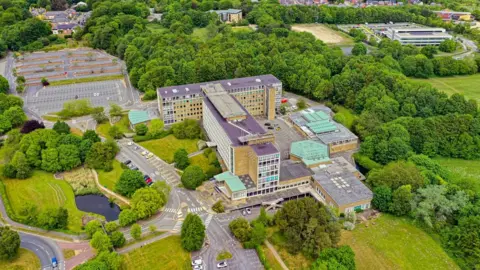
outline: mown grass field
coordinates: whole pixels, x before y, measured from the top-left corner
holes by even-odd
[[[288,268],[292,270],[299,269],[309,269],[313,261],[304,256],[303,254],[299,253],[295,255],[289,253],[286,248],[287,240],[281,234],[278,230],[278,227],[268,227],[267,230],[267,238],[271,244],[275,247],[275,249],[282,259]],[[267,252],[266,254],[268,259]],[[273,257],[273,254],[270,255]]]
[[[114,124],[116,126],[120,129],[121,132],[126,133],[133,133],[133,132],[130,128],[128,117],[128,115],[123,115],[119,121]],[[104,123],[97,125],[96,132],[101,136],[107,138],[113,138],[108,134],[109,128],[110,130],[111,125],[109,121],[105,122],[107,123]]]
[[[175,151],[183,147],[188,153],[192,153],[198,150],[197,143],[198,140],[194,139],[192,140],[188,139],[180,140],[175,138],[172,134],[161,139],[152,140],[144,142],[138,143],[142,146],[163,160],[169,163],[173,163],[173,158]]]
[[[350,246],[354,250],[357,269],[361,270],[373,269],[377,270],[398,269],[424,269],[449,270],[460,269],[453,260],[447,255],[438,242],[422,230],[414,225],[411,221],[405,218],[400,218],[388,215],[383,215],[367,226],[363,224],[358,225],[356,229],[352,231],[342,231],[341,244]]]
[[[171,236],[134,250],[122,256],[123,258],[123,262],[122,269],[164,269],[191,269],[190,260],[190,253],[186,251],[181,247],[180,240],[180,236]]]
[[[7,179],[3,180],[5,185],[8,199],[15,213],[18,213],[26,203],[33,203],[40,211],[49,208],[54,208],[63,207],[67,209],[69,214],[68,225],[68,229],[74,232],[82,232],[81,228],[82,224],[81,219],[85,212],[78,210],[75,202],[74,193],[70,185],[65,180],[56,180],[51,173],[40,171],[35,171],[32,177],[24,180],[12,179]]]
[[[418,81],[430,83],[431,85],[439,90],[444,92],[449,95],[456,93],[462,94],[466,97],[470,99],[474,99],[478,102],[480,102],[480,74],[473,74],[475,75],[463,76],[458,76],[438,78],[420,79],[413,79],[414,81]]]
[[[441,157],[439,158],[435,158],[435,161],[439,163],[442,167],[448,169],[450,173],[450,181],[461,186],[465,188],[469,188],[475,190],[476,192],[480,192],[480,160],[469,160],[450,158],[445,158]]]
[[[41,268],[41,264],[39,258],[32,252],[26,249],[20,248],[17,258],[11,261],[4,260],[0,260],[0,269],[5,270],[36,270]]]
[[[352,130],[353,124],[355,120],[357,117],[351,110],[346,108],[342,106],[336,106],[336,109],[337,111],[334,116],[334,120],[342,124],[349,129]]]
[[[120,177],[123,171],[123,169],[120,162],[116,160],[113,160],[113,170],[109,172],[106,172],[102,170],[97,171],[100,184],[105,187],[113,191],[116,183]]]
[[[201,154],[194,156],[189,159],[191,165],[196,165],[202,168],[203,172],[205,172],[208,170],[209,166],[209,162],[208,158],[203,155],[204,154]]]

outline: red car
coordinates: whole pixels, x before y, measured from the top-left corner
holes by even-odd
[[[283,98],[281,101],[281,103],[287,103],[288,101],[288,99],[287,98]]]

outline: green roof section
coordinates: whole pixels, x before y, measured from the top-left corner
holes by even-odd
[[[239,177],[235,175],[228,171],[222,173],[215,176],[213,177],[218,181],[225,181],[229,188],[232,192],[245,191],[246,189],[245,185],[242,182]]]
[[[128,116],[130,123],[134,125],[145,122],[150,120],[150,118],[148,112],[139,110],[132,110],[128,112]]]
[[[337,126],[334,123],[330,122],[330,118],[325,112],[321,111],[303,111],[303,116],[308,123],[305,125],[309,128],[316,134],[320,133],[331,132],[337,130]]]
[[[316,141],[308,140],[298,141],[291,144],[290,154],[295,156],[301,159],[303,163],[307,166],[323,162],[326,162],[330,160],[329,158],[328,147],[324,144]]]

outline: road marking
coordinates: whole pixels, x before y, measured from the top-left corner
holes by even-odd
[[[210,213],[205,221],[205,228],[208,228],[208,226],[210,223],[213,217],[212,213],[211,215]]]

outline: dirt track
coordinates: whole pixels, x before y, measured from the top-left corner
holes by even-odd
[[[291,26],[293,31],[302,32],[307,32],[313,34],[317,39],[321,40],[327,44],[352,43],[352,41],[344,36],[340,33],[323,25],[319,24],[299,24]]]

